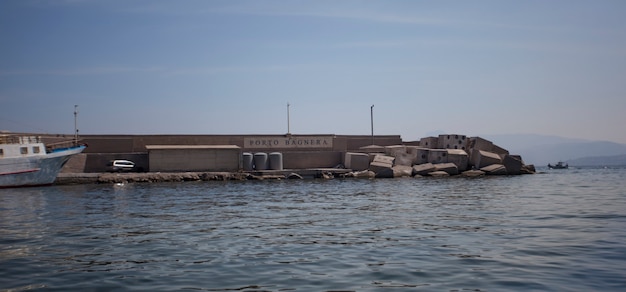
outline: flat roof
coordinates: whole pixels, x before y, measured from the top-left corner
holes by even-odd
[[[147,150],[166,150],[187,149],[241,149],[239,146],[235,145],[147,145],[145,146]]]

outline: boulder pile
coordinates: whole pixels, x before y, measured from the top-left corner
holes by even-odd
[[[461,176],[472,177],[484,175],[514,175],[535,173],[534,165],[526,165],[520,155],[513,155],[507,150],[481,137],[468,137],[464,135],[452,134],[447,134],[436,137],[429,137],[423,138],[419,141],[406,143],[402,145],[396,145],[381,147],[375,145],[363,147],[357,152],[346,152],[344,159],[345,167],[354,171],[354,176],[361,175],[365,172],[374,173],[375,177],[382,178],[417,176]]]

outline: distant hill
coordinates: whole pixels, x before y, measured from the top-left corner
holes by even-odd
[[[613,142],[565,138],[556,136],[551,136],[528,134],[521,134],[519,135],[486,135],[480,136],[508,150],[513,154],[519,154],[527,164],[533,164],[540,166],[561,161],[569,163],[571,165],[597,166],[614,165],[626,165],[626,145]]]
[[[626,155],[618,155],[614,156],[607,156],[587,157],[579,158],[568,161],[569,165],[584,166],[622,166],[626,165]]]

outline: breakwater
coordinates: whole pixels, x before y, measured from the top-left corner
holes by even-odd
[[[54,183],[58,185],[78,184],[101,183],[141,183],[164,182],[206,181],[225,181],[248,180],[285,179],[325,178],[326,179],[338,177],[350,177],[350,170],[344,169],[302,169],[298,170],[270,171],[238,172],[157,172],[135,173],[60,173]]]

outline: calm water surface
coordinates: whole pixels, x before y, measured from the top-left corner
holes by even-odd
[[[548,170],[541,174],[507,177],[423,179],[358,179],[164,183],[160,184],[84,185],[0,190],[0,290],[107,291],[111,290],[272,291],[533,291],[626,291],[626,168],[590,169]]]

